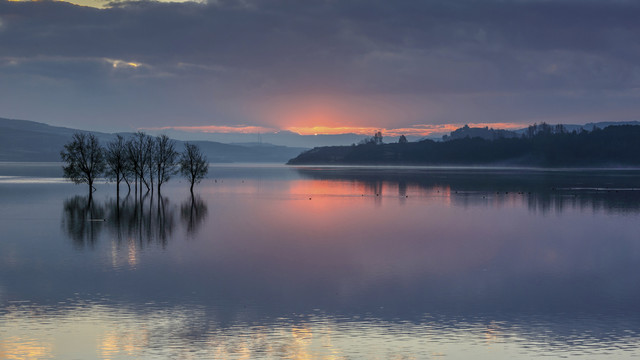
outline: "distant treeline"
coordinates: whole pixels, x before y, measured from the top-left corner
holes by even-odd
[[[495,165],[567,167],[619,166],[640,166],[640,126],[631,125],[611,126],[601,129],[596,128],[590,132],[585,130],[568,132],[561,126],[542,124],[531,126],[521,137],[509,138],[503,137],[490,140],[477,137],[470,137],[440,142],[429,140],[414,142],[382,143],[369,142],[357,145],[346,146],[318,147],[305,152],[287,162],[291,165],[322,164],[351,164],[428,165]]]

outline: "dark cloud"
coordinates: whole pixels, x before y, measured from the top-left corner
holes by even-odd
[[[243,118],[230,107],[261,96],[313,93],[440,97],[445,96],[490,97],[489,103],[516,98],[528,112],[506,111],[516,121],[536,118],[552,110],[557,97],[571,99],[566,106],[579,107],[574,94],[581,91],[589,102],[603,92],[616,93],[622,107],[631,108],[640,86],[640,5],[635,1],[504,1],[420,1],[354,0],[348,1],[230,0],[193,3],[124,2],[103,10],[58,2],[0,2],[0,75],[6,80],[0,86],[2,93],[11,94],[10,88],[20,89],[39,100],[48,95],[38,90],[38,81],[46,82],[48,87],[79,95],[75,100],[79,107],[92,91],[104,95],[106,104],[125,102],[131,118],[153,110],[143,106],[137,110],[133,98],[145,105],[161,99],[162,107],[183,107],[184,119]],[[494,115],[482,114],[482,104],[468,102],[468,113],[486,121]],[[214,110],[205,94],[231,100],[221,112],[219,102]],[[0,104],[15,114],[22,113],[10,97]],[[452,120],[447,118],[430,119],[427,113],[423,122]],[[407,124],[417,119],[393,119]],[[535,105],[526,102],[527,97],[535,98]],[[84,106],[101,106],[90,101]]]

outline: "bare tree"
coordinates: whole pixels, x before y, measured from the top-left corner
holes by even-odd
[[[163,134],[155,138],[155,143],[153,157],[154,170],[156,174],[157,188],[158,194],[160,194],[161,187],[163,183],[169,181],[171,176],[177,173],[176,165],[178,154],[175,150],[175,142],[166,135]]]
[[[147,152],[149,150],[147,146],[147,135],[143,132],[137,132],[127,143],[127,154],[131,169],[134,173],[137,192],[139,183],[140,195],[142,195],[142,183],[146,186],[148,191],[150,188],[147,180],[145,177],[148,167],[146,163],[148,157]]]
[[[185,148],[183,153],[182,153],[179,161],[180,171],[190,182],[190,191],[193,197],[193,190],[194,184],[198,183],[205,177],[208,172],[208,163],[206,158],[202,153],[198,146],[190,143],[185,143]]]
[[[105,174],[112,180],[116,181],[117,187],[117,197],[119,200],[119,187],[122,180],[126,180],[127,171],[129,170],[126,143],[124,139],[121,135],[117,135],[117,138],[108,143],[105,151],[106,169]]]
[[[63,176],[71,180],[76,184],[86,183],[89,187],[89,198],[91,199],[94,188],[93,184],[96,178],[100,176],[104,171],[105,165],[103,150],[99,144],[98,140],[93,134],[81,133],[74,133],[72,141],[64,146],[64,150],[60,153],[62,161],[67,164],[63,167]]]
[[[148,191],[150,189],[153,194],[154,180],[155,171],[154,160],[154,156],[156,143],[153,137],[145,134],[143,144],[143,178]]]
[[[139,177],[139,173],[138,169],[140,165],[139,164],[137,145],[135,138],[131,138],[127,140],[126,146],[128,162],[131,173],[132,171],[133,177],[134,185],[136,196],[137,197]]]

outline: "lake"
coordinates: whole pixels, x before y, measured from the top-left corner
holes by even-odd
[[[528,358],[627,359],[640,357],[640,170],[557,170],[489,168],[289,167],[278,165],[211,165],[209,177],[196,187],[193,199],[184,180],[174,178],[162,188],[162,196],[125,194],[116,200],[115,184],[100,183],[89,205],[86,186],[63,182],[59,164],[0,163],[0,359],[19,359],[507,359]]]

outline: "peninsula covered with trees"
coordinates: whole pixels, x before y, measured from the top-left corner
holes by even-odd
[[[459,131],[453,136],[444,137],[443,141],[425,140],[414,142],[408,142],[402,138],[392,143],[384,143],[379,133],[369,140],[356,145],[344,146],[318,147],[302,153],[288,162],[289,165],[347,164],[354,165],[481,165],[508,166],[581,167],[620,166],[640,166],[640,125],[630,125],[608,126],[603,129],[595,128],[591,131],[583,130],[567,131],[563,125],[549,125],[544,123],[530,126],[520,134],[501,131],[492,131],[490,137],[471,136],[461,137]],[[462,132],[472,133],[468,128]]]

